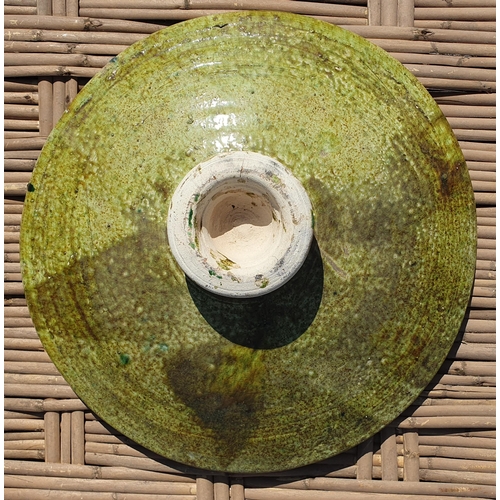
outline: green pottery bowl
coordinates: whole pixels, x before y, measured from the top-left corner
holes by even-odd
[[[359,444],[396,418],[429,383],[445,359],[463,320],[474,276],[476,231],[473,193],[464,158],[447,121],[429,94],[400,63],[357,35],[312,18],[273,12],[239,12],[195,19],[164,29],[131,46],[107,65],[75,99],[46,142],[28,188],[22,222],[21,263],[28,306],[42,343],[58,369],[85,404],[107,423],[142,446],[177,462],[213,471],[259,473],[289,469],[322,460]],[[216,155],[236,151],[251,151],[278,160],[302,183],[312,203],[315,224],[313,245],[301,270],[281,288],[262,297],[236,300],[211,294],[187,280],[171,253],[167,239],[167,219],[172,193],[189,170]]]

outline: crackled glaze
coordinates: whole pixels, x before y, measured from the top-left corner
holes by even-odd
[[[453,342],[467,306],[475,265],[475,218],[473,194],[465,162],[449,126],[434,101],[412,75],[380,49],[350,32],[313,19],[284,13],[240,12],[196,19],[167,28],[133,45],[113,60],[80,93],[49,138],[36,167],[26,199],[21,232],[21,262],[28,305],[41,340],[54,363],[89,408],[122,433],[155,452],[182,463],[218,471],[261,472],[297,467],[342,452],[374,434],[406,408],[434,376]],[[302,183],[311,201],[315,218],[314,240],[304,264],[292,279],[271,294],[241,302],[215,296],[188,281],[171,253],[167,239],[168,210],[174,189],[194,166],[218,154],[251,150],[279,161]]]

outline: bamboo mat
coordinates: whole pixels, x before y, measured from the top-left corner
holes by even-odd
[[[495,498],[495,463],[495,0],[367,0],[322,1],[262,0],[5,0],[5,214],[4,218],[5,372],[5,499],[195,499],[204,500],[281,499],[414,499]],[[420,79],[440,105],[461,144],[472,179],[477,207],[478,235],[477,269],[472,297],[460,334],[436,377],[408,410],[374,437],[337,457],[297,470],[257,477],[211,476],[170,462],[136,445],[99,420],[84,405],[65,382],[44,351],[28,313],[22,287],[19,260],[19,235],[25,190],[45,138],[79,90],[112,57],[132,43],[172,23],[206,14],[250,8],[288,11],[315,17],[350,29],[388,51]]]

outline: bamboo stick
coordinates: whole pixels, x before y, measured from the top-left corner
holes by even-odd
[[[4,417],[5,419],[18,418],[41,418],[41,414],[37,413],[20,411],[15,411],[5,410],[4,413]]]
[[[8,450],[4,450],[4,456],[6,459],[25,460],[44,460],[45,454],[45,450],[10,450],[6,449]],[[26,497],[29,498],[31,499],[31,497]]]
[[[48,78],[40,77],[38,85],[39,105],[39,113],[40,135],[46,137],[52,129],[53,124],[52,119],[52,82]],[[6,145],[5,143],[5,149],[7,149]]]
[[[52,14],[55,16],[65,16],[66,14],[66,9],[65,0],[53,0]]]
[[[465,483],[472,484],[491,485],[495,485],[495,474],[475,472],[442,470],[421,469],[420,474],[420,480],[423,481],[448,482]]]
[[[32,172],[35,167],[36,160],[17,160],[12,158],[4,160],[4,169],[8,171],[9,170],[22,170],[28,172]]]
[[[5,0],[3,5],[14,6],[31,6],[36,7],[37,5],[37,1],[35,0]]]
[[[10,151],[4,148],[4,157],[7,159],[30,159],[37,160],[40,154],[40,150],[24,150]],[[9,139],[4,142],[9,142],[13,139]],[[27,140],[26,138],[21,140]],[[22,139],[17,139],[20,140]]]
[[[449,7],[441,8],[439,7],[425,8],[415,7],[415,20],[435,20],[458,21],[487,21],[496,22],[496,9],[493,7],[476,7],[473,9],[466,9],[458,7]]]
[[[317,477],[315,478],[308,478],[301,481],[295,481],[278,485],[282,488],[304,490],[334,491],[339,493],[329,498],[342,498],[340,495],[344,492],[348,492],[371,493],[380,495],[391,494],[434,495],[442,495],[444,499],[453,496],[459,496],[479,498],[489,498],[494,492],[494,488],[490,486],[449,483],[435,484],[431,483],[411,484],[402,481],[392,482],[388,482],[361,480],[322,478]],[[247,482],[250,488],[254,487],[261,488],[268,486],[276,485],[276,481],[258,478],[248,478]]]
[[[30,104],[34,105],[38,104],[38,94],[35,92],[4,92],[4,104]]]
[[[461,7],[495,7],[496,5],[495,0],[453,0],[453,6],[458,8]],[[436,5],[443,6],[444,2],[439,3],[438,1],[434,0],[415,0],[415,7],[436,7]]]
[[[138,33],[102,32],[75,31],[41,30],[17,29],[7,29],[5,32],[5,41],[25,41],[42,42],[46,41],[70,43],[81,43],[92,44],[96,43],[103,44],[109,44],[130,45],[145,38],[148,34]]]
[[[46,136],[41,136],[43,137],[39,137],[16,139],[9,139],[4,141],[4,150],[9,151],[28,150],[32,150],[41,149],[44,145],[46,141]],[[50,93],[49,99],[52,102],[52,93]],[[40,108],[40,117],[43,110]],[[52,89],[52,85],[50,83],[50,90]],[[39,151],[36,152],[38,157]],[[41,117],[41,123],[43,120]]]
[[[495,118],[496,114],[496,109],[494,106],[478,105],[467,105],[445,104],[439,104],[440,109],[447,118],[453,117],[470,118]]]
[[[40,398],[59,398],[64,399],[73,398],[77,399],[78,397],[69,386],[59,385],[52,385],[34,384],[30,385],[18,384],[5,384],[4,391],[4,395],[8,397],[17,397]]]
[[[8,474],[4,476],[5,488],[12,488],[39,489],[50,490],[51,494],[56,491],[69,492],[104,492],[129,493],[150,495],[152,494],[159,495],[163,498],[167,495],[196,495],[196,486],[191,483],[147,481],[103,479],[97,478],[90,479],[66,477],[35,476],[23,475],[10,475]]]
[[[382,466],[382,479],[385,481],[397,481],[398,478],[397,473],[397,466],[396,437],[394,429],[387,427],[380,432],[381,440]]]
[[[159,461],[148,458],[114,455],[86,452],[85,455],[85,464],[92,465],[122,467],[129,467],[135,469],[143,469],[149,471],[177,474],[196,474],[198,472],[196,469],[180,465],[178,469],[164,464]]]
[[[419,445],[434,446],[439,448],[444,447],[457,447],[475,450],[476,449],[483,450],[488,450],[495,454],[496,444],[496,440],[487,438],[475,437],[467,437],[447,435],[427,435],[419,431]]]
[[[35,440],[44,439],[44,432],[39,431],[37,432],[8,432],[4,433],[4,441],[14,441],[31,440]]]
[[[78,17],[79,15],[79,0],[66,0],[66,16],[71,17]]]
[[[6,6],[8,5],[4,6],[4,14],[21,15],[36,15],[37,11],[37,7],[27,6]]]
[[[83,492],[75,491],[50,491],[43,489],[15,488],[7,488],[5,491],[5,500],[25,500],[28,498],[31,500],[46,500],[49,493],[52,500],[196,500],[196,495],[164,495],[148,494],[101,492],[87,491]]]
[[[19,410],[43,412],[48,412],[53,411],[57,412],[66,411],[83,411],[87,409],[82,401],[75,399],[49,399],[45,400],[41,399],[13,398],[5,398],[4,403],[4,408],[12,410]],[[76,419],[81,418],[77,416]]]
[[[414,22],[414,27],[431,30],[438,29],[450,29],[454,30],[477,31],[487,31],[491,32],[495,31],[495,27],[496,23],[485,21],[461,21],[439,20],[418,20]]]
[[[467,459],[459,459],[436,457],[419,457],[419,468],[422,469],[459,471],[485,473],[495,476],[495,471],[496,465],[494,461],[471,460]],[[380,454],[374,454],[374,466],[380,466],[382,461]],[[398,468],[403,468],[404,460],[404,456],[397,456],[397,462]]]
[[[466,43],[482,45],[495,45],[495,37],[494,33],[486,32],[449,30],[445,29],[441,30],[437,29],[432,31],[410,27],[386,26],[354,26],[347,28],[351,31],[363,37],[372,40],[387,40],[391,39],[398,40],[398,42],[411,41],[460,44]],[[451,53],[473,55],[466,51],[451,52]],[[490,56],[494,57],[493,52]],[[440,54],[441,50],[436,52]]]
[[[8,440],[4,442],[4,450],[44,450],[45,444],[44,439],[40,439],[32,440],[24,439],[26,440]]]
[[[34,120],[38,120],[38,106],[25,105],[21,104],[4,104],[4,118],[17,119]]]
[[[62,376],[47,375],[21,374],[4,373],[4,382],[10,384],[24,384],[29,385],[31,384],[36,385],[40,384],[53,385],[61,385],[68,386],[67,382],[66,382]]]
[[[448,405],[444,406],[436,405],[431,405],[429,406],[411,406],[404,411],[402,415],[408,418],[415,417],[445,417],[454,416],[452,417],[478,416],[491,418],[495,417],[496,409],[494,405]]]
[[[331,500],[332,496],[331,492],[327,491],[316,490],[310,491],[292,490],[285,488],[271,488],[267,489],[257,488],[259,489],[245,488],[245,498],[248,500],[294,500],[298,499],[305,500]],[[349,491],[343,491],[341,495],[342,500],[380,499],[380,493],[369,493],[365,492],[361,493]],[[401,494],[399,493],[393,494],[383,493],[383,500],[415,500],[423,497],[421,495],[409,494]],[[426,495],[427,500],[442,500],[444,496],[440,495]],[[450,500],[459,500],[460,497],[454,496],[446,496]]]
[[[44,420],[40,419],[8,419],[4,421],[4,432],[13,431],[43,431],[45,427]]]
[[[419,456],[424,457],[457,458],[456,459],[484,460],[495,461],[496,459],[496,454],[495,450],[487,449],[461,448],[460,447],[432,446],[420,445],[418,449]]]
[[[110,60],[109,56],[97,56],[82,54],[73,54],[31,53],[28,52],[24,53],[6,53],[4,57],[4,66],[29,66],[33,65],[40,66],[77,66],[97,68],[103,68]]]
[[[25,373],[29,374],[52,375],[59,375],[59,371],[57,369],[52,363],[44,362],[40,363],[30,362],[26,362],[4,361],[4,371],[7,373]]]
[[[227,477],[223,476],[214,476],[214,483],[213,496],[214,500],[230,500],[230,494],[229,481]],[[197,500],[201,500],[203,497],[199,495]]]
[[[372,478],[373,449],[373,437],[368,439],[359,445],[357,451],[357,474],[356,478],[359,480],[371,480]]]
[[[66,86],[65,77],[55,77],[53,81],[53,120],[54,126],[62,116],[65,110]]]
[[[85,462],[85,432],[84,411],[75,411],[72,413],[71,426],[71,464],[83,465]]]
[[[496,373],[496,362],[487,362],[465,361],[454,361],[449,364],[448,371],[450,374],[463,375],[468,375],[475,376],[479,375],[488,376],[494,376]]]
[[[239,478],[235,477],[237,478],[231,478],[230,495],[231,500],[245,500],[245,497],[244,490],[245,492],[243,478]]]
[[[7,361],[26,362],[51,363],[51,360],[46,352],[33,351],[11,350],[4,350],[4,360]]]
[[[156,11],[176,13],[180,16],[185,16],[193,12],[205,11],[210,14],[216,11],[237,9],[238,10],[276,10],[308,15],[315,15],[345,17],[356,17],[367,18],[367,7],[351,5],[336,5],[314,2],[298,1],[290,2],[286,0],[192,0],[185,1],[181,0],[143,0],[139,3],[132,0],[111,0],[104,2],[93,0],[80,0],[80,16],[100,17],[88,13],[95,11],[124,11],[130,14],[118,17],[125,18],[135,17],[137,11],[157,12]],[[147,16],[141,19],[155,19]]]
[[[405,432],[403,435],[404,455],[403,466],[403,477],[405,481],[418,482],[419,480],[419,474],[420,464],[419,457],[418,434],[417,432]]]
[[[48,65],[46,66],[6,66],[4,69],[4,75],[7,77],[26,77],[38,75],[43,77],[60,76],[69,76],[91,78],[97,74],[101,68],[85,67],[64,66]]]
[[[36,120],[24,120],[4,119],[4,128],[7,130],[28,130],[39,131],[39,122]]]
[[[51,30],[74,31],[88,31],[138,33],[151,34],[164,28],[165,25],[121,20],[97,19],[92,19],[75,16],[30,16],[26,15],[20,16],[12,16],[6,15],[4,18],[4,27],[8,29],[34,29]]]
[[[60,461],[60,415],[56,412],[46,412],[44,416],[45,429],[45,461],[59,463]]]
[[[54,464],[31,462],[22,462],[11,460],[6,460],[4,466],[5,474],[16,475],[59,477],[89,479],[106,479],[123,480],[130,479],[134,480],[155,481],[161,484],[166,481],[190,483],[194,485],[195,480],[192,476],[172,474],[136,469],[121,467],[104,467],[83,465],[65,464]]]
[[[404,39],[400,40],[388,38],[366,38],[371,42],[390,53],[395,52],[399,53],[404,52],[426,54],[438,54],[442,55],[455,54],[460,54],[473,57],[495,57],[494,45],[489,44],[457,43],[406,40]]]
[[[20,41],[8,41],[4,42],[4,53],[38,53],[75,54],[94,55],[92,56],[102,55],[115,56],[130,46],[125,44],[101,44],[75,43],[75,44],[59,42],[36,42],[30,41],[26,42]]]

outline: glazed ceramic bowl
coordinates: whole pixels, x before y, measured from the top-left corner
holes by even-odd
[[[345,30],[311,18],[282,13],[242,12],[207,17],[177,24],[136,43],[113,60],[83,89],[50,135],[38,161],[24,207],[21,237],[21,266],[28,305],[41,340],[58,369],[89,408],[110,425],[138,443],[173,460],[213,471],[257,473],[287,469],[321,460],[357,445],[393,420],[419,395],[440,367],[459,329],[469,298],[475,267],[475,214],[473,193],[464,158],[448,123],[429,94],[403,66],[374,45]],[[308,196],[314,216],[314,233],[302,264],[288,280],[267,294],[241,298],[214,293],[215,287],[197,283],[189,277],[189,267],[179,265],[188,251],[169,240],[177,189],[194,167],[233,156],[259,155],[284,167]],[[181,217],[197,226],[200,256],[207,259],[206,275],[224,268],[224,257],[241,264],[279,259],[293,241],[278,225],[291,215],[279,210],[279,194],[269,198],[256,180],[248,192],[260,199],[261,208],[241,221],[262,231],[255,236],[251,258],[235,245],[236,255],[228,256],[228,243],[216,239],[241,225],[230,218],[229,205],[250,208],[241,191],[229,195],[230,183],[207,188],[209,193],[226,197],[224,205],[193,206],[181,196]],[[248,265],[252,290],[260,290],[268,273]],[[305,230],[310,230],[307,210],[301,207]]]

